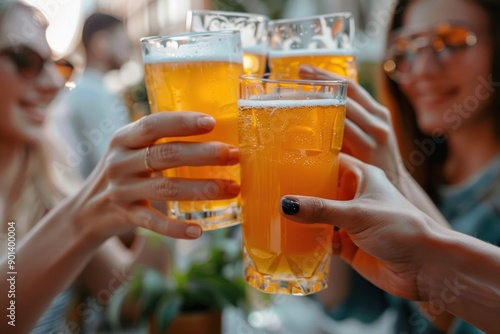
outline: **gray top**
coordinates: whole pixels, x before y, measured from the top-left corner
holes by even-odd
[[[76,87],[72,90],[66,92],[58,99],[53,112],[53,120],[59,134],[64,140],[63,147],[65,156],[80,173],[84,179],[88,176],[106,151],[114,132],[130,122],[129,114],[120,97],[115,94],[105,85],[102,74],[87,68],[76,81]]]

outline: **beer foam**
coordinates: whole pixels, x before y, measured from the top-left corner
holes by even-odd
[[[185,61],[219,61],[217,62],[227,61],[235,63],[242,63],[242,52],[240,47],[231,48],[227,40],[215,38],[194,44],[177,44],[175,40],[172,41],[172,47],[167,46],[161,47],[155,47],[152,52],[147,53],[143,51],[143,62],[146,64]]]
[[[344,101],[338,99],[326,98],[324,99],[319,99],[297,100],[266,100],[244,99],[240,99],[238,102],[239,107],[244,108],[256,108],[260,109],[267,108],[278,108],[305,107],[328,106],[333,106],[337,107],[346,105],[346,101]]]
[[[226,54],[214,55],[206,55],[202,56],[198,55],[176,55],[166,54],[162,55],[158,54],[157,55],[144,57],[144,64],[162,63],[177,62],[181,61],[184,62],[227,62],[243,64],[242,57],[231,57]]]
[[[243,46],[243,52],[259,55],[267,55],[267,45],[263,44],[258,44],[260,45]]]
[[[329,48],[327,49],[302,49],[280,50],[269,50],[269,58],[297,57],[302,56],[306,57],[313,56],[355,56],[354,50],[334,49]]]

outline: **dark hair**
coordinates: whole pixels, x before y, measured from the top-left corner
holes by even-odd
[[[388,76],[384,74],[382,85],[383,97],[388,100],[390,106],[394,107],[393,113],[396,130],[405,165],[422,187],[436,200],[431,185],[441,176],[441,167],[447,153],[447,146],[446,141],[443,137],[430,136],[423,133],[418,129],[415,111],[408,100],[401,91],[397,83],[391,80]],[[500,82],[500,19],[500,0],[466,0],[480,6],[489,16],[490,33],[493,52],[491,73],[493,82]],[[413,0],[399,0],[396,5],[392,21],[389,26],[389,34],[402,26],[404,16],[406,11]],[[415,153],[422,150],[422,143],[432,143],[432,154],[426,154],[423,161],[415,162]],[[494,110],[500,107],[500,91],[494,90],[491,102]],[[500,134],[500,112],[495,112],[495,133]]]
[[[123,24],[121,20],[114,16],[108,14],[100,13],[93,13],[86,19],[83,27],[82,34],[82,42],[86,50],[88,50],[90,42],[92,38],[97,32],[102,31],[109,31],[114,29],[114,28]]]

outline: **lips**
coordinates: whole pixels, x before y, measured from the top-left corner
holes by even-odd
[[[453,99],[457,96],[458,92],[458,88],[452,88],[444,90],[431,90],[433,89],[419,90],[415,91],[414,95],[416,100],[418,104],[427,106],[432,105],[440,104],[449,101]]]
[[[46,115],[46,106],[44,105],[40,105],[31,103],[27,101],[21,101],[20,105],[21,109],[29,119],[31,121],[38,124],[42,124],[44,122]]]

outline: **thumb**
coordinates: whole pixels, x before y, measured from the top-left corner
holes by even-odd
[[[314,197],[291,195],[287,195],[281,199],[281,212],[289,219],[301,223],[313,224],[314,223],[332,225],[341,228],[349,228],[353,221],[357,221],[361,213],[355,202],[357,200],[343,201],[331,200]]]

